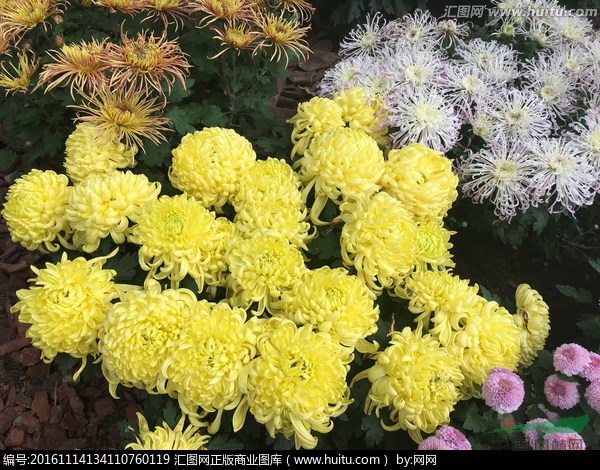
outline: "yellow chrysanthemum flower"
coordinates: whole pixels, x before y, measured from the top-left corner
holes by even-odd
[[[518,286],[515,296],[516,300],[517,312],[512,318],[519,329],[520,333],[521,354],[519,362],[519,366],[528,367],[532,364],[536,357],[539,350],[543,349],[550,330],[549,307],[538,292],[530,287],[528,284],[522,284]]]
[[[158,282],[152,281],[146,285],[145,290],[130,290],[120,302],[116,303],[108,314],[99,333],[98,351],[102,354],[102,370],[108,382],[111,395],[117,399],[116,389],[119,384],[129,387],[135,387],[153,393],[161,376],[162,364],[171,354],[178,343],[182,329],[189,320],[190,315],[189,311],[197,301],[195,294],[187,289],[169,289],[162,291]]]
[[[179,404],[184,413],[188,414],[193,423],[200,425],[197,418],[203,418],[210,412],[217,411],[217,416],[208,430],[211,434],[218,430],[223,410],[233,410],[243,397],[238,382],[238,377],[243,367],[256,355],[256,318],[246,322],[246,313],[243,309],[231,307],[225,303],[213,304],[206,301],[199,301],[191,312],[191,318],[187,321],[173,352],[165,361],[162,369],[163,381],[159,386],[159,390],[178,397]]]
[[[383,106],[380,98],[373,99],[366,94],[363,88],[359,87],[352,87],[338,91],[332,99],[342,108],[342,119],[347,123],[350,128],[363,130],[377,141],[381,145],[385,145],[388,141],[387,134],[388,130],[387,123],[387,114]]]
[[[78,183],[90,174],[100,174],[117,169],[135,166],[136,162],[134,158],[138,147],[128,148],[115,138],[107,140],[92,122],[77,124],[76,130],[71,133],[66,142],[66,157],[64,165],[67,173],[72,182]]]
[[[42,359],[47,363],[51,362],[58,353],[67,353],[74,357],[83,359],[81,367],[75,375],[79,374],[85,365],[87,354],[97,355],[97,340],[98,332],[112,305],[111,301],[119,295],[113,281],[116,271],[101,268],[107,257],[100,257],[89,260],[79,257],[70,261],[64,252],[59,263],[46,263],[45,268],[41,269],[31,266],[32,271],[37,275],[31,288],[17,291],[18,301],[11,309],[11,313],[20,312],[19,320],[24,323],[31,323],[26,336],[32,339],[32,344],[41,350]]]
[[[301,252],[284,239],[277,235],[269,232],[265,232],[248,239],[237,237],[226,256],[230,271],[229,284],[233,290],[233,295],[230,300],[234,306],[250,307],[253,302],[258,302],[258,307],[255,313],[259,315],[266,309],[272,313],[271,303],[279,299],[282,290],[290,287],[298,276],[306,269]]]
[[[296,205],[285,200],[280,200],[265,204],[245,204],[237,213],[235,219],[236,226],[240,234],[247,238],[259,235],[261,232],[268,231],[281,237],[287,240],[297,248],[307,250],[306,243],[315,238],[317,234],[316,230],[311,231],[311,225],[307,220],[308,214],[306,209],[300,210]]]
[[[314,138],[311,142],[303,157],[298,161],[300,179],[305,185],[303,196],[306,202],[310,190],[315,187],[315,199],[311,212],[311,220],[316,224],[325,224],[317,219],[326,204],[328,197],[338,204],[345,198],[351,197],[364,198],[380,190],[379,181],[385,170],[383,155],[376,142],[363,131],[349,128],[337,128],[328,131]]]
[[[382,421],[383,428],[390,431],[405,429],[414,441],[419,442],[423,440],[420,432],[431,433],[440,425],[448,423],[455,405],[461,397],[460,388],[463,378],[459,365],[458,358],[442,347],[438,341],[429,334],[422,336],[421,331],[413,332],[408,326],[400,332],[394,332],[389,346],[384,351],[377,353],[375,365],[357,375],[353,381],[368,378],[372,385],[365,403],[365,412],[370,415],[374,409],[378,417],[381,409],[390,409],[390,417],[394,424],[388,426]]]
[[[310,101],[299,103],[297,109],[297,113],[286,122],[294,125],[291,137],[292,142],[294,145],[291,156],[293,159],[296,154],[303,156],[313,138],[314,137],[321,134],[330,129],[344,127],[343,112],[342,108],[332,100],[325,98],[317,97],[313,97]]]
[[[278,306],[282,315],[290,319],[299,325],[308,324],[314,326],[316,330],[327,332],[335,339],[345,346],[354,348],[363,339],[377,331],[377,321],[379,317],[379,307],[374,304],[376,296],[355,276],[351,275],[343,268],[334,269],[325,266],[316,270],[306,271],[295,281],[290,290],[283,293],[281,301]]]
[[[102,174],[92,174],[74,186],[69,199],[66,215],[71,227],[76,231],[73,236],[73,244],[84,251],[90,253],[97,249],[102,239],[110,235],[115,243],[120,244],[124,242],[129,229],[129,220],[135,221],[136,216],[140,214],[144,205],[155,200],[160,192],[160,184],[150,182],[145,175],[135,175],[129,171],[125,172],[115,170]]]
[[[124,449],[141,450],[205,450],[205,444],[210,440],[209,436],[197,434],[198,428],[190,424],[184,431],[183,427],[185,419],[185,415],[182,416],[175,428],[171,429],[165,421],[162,426],[157,426],[154,431],[150,431],[147,421],[142,414],[138,412],[137,414],[139,425],[139,433],[135,443],[128,444]]]
[[[475,390],[475,385],[482,385],[491,369],[495,367],[505,368],[514,371],[517,367],[520,356],[520,329],[515,325],[509,312],[495,302],[487,301],[480,297],[480,310],[464,316],[459,325],[459,329],[451,334],[448,344],[441,343],[460,357],[461,369],[465,377],[463,384],[463,392],[465,396],[478,396],[479,392]]]
[[[345,222],[341,236],[341,251],[343,262],[347,267],[354,266],[358,276],[374,293],[380,293],[383,288],[391,288],[412,271],[417,261],[417,227],[410,213],[403,207],[401,203],[386,193],[378,193],[372,198],[343,204],[340,219]]]
[[[341,415],[351,402],[346,377],[352,357],[349,349],[342,346],[327,333],[312,331],[311,326],[297,327],[290,319],[270,318],[258,341],[258,356],[245,366],[240,377],[240,387],[244,396],[233,417],[234,432],[243,426],[248,409],[258,422],[265,425],[271,437],[281,432],[288,439],[294,436],[296,448],[314,448],[319,440],[311,434],[312,429],[321,433],[329,432],[334,427],[331,418]]]
[[[39,66],[39,60],[32,51],[22,50],[18,55],[18,64],[10,64],[10,70],[5,64],[0,61],[0,87],[6,89],[6,93],[26,92],[31,83],[32,78]],[[0,31],[2,24],[2,14],[0,11]],[[32,53],[30,57],[28,52]]]
[[[395,290],[396,295],[409,300],[409,311],[416,315],[415,321],[421,324],[425,330],[435,334],[444,345],[450,341],[450,336],[453,331],[460,329],[460,322],[471,312],[476,311],[480,308],[481,297],[477,296],[479,286],[469,286],[469,280],[464,280],[448,271],[419,271],[406,278],[404,286],[398,286]]]
[[[210,286],[226,286],[226,273],[228,266],[226,259],[227,248],[235,232],[235,224],[224,217],[219,217],[213,223],[214,233],[208,257],[209,262],[206,273],[205,279],[205,283]]]
[[[381,184],[387,192],[402,202],[408,210],[421,220],[431,220],[438,221],[442,219],[458,196],[457,190],[458,178],[452,171],[451,161],[438,152],[431,149],[420,143],[414,143],[403,148],[390,151],[385,164],[385,172],[381,179]]]
[[[206,277],[211,265],[211,254],[215,250],[214,245],[222,241],[226,236],[226,232],[216,230],[215,214],[209,211],[198,201],[190,196],[189,195],[163,196],[145,205],[137,218],[137,223],[131,230],[128,240],[141,246],[139,252],[139,261],[142,268],[149,272],[147,279],[160,279],[169,278],[173,287],[178,287],[179,282],[189,275],[196,281],[199,291],[203,290]]]
[[[174,187],[191,195],[203,203],[208,208],[214,205],[216,212],[221,212],[221,207],[235,196],[239,187],[240,178],[249,171],[256,161],[256,155],[250,142],[231,129],[215,128],[206,128],[183,137],[179,146],[172,151],[173,157],[173,162],[169,172],[169,178]]]
[[[259,160],[240,178],[239,189],[231,201],[236,211],[240,211],[247,204],[271,205],[276,201],[285,201],[290,205],[301,209],[305,208],[300,191],[301,184],[298,176],[284,160],[269,157],[265,160]]]
[[[59,244],[53,243],[57,238],[61,240],[70,234],[70,229],[66,214],[67,205],[72,188],[68,186],[68,178],[64,175],[58,174],[53,171],[42,171],[34,169],[26,175],[19,178],[9,187],[2,213],[7,225],[13,242],[19,243],[29,250],[44,249],[54,252],[59,249]]]
[[[454,246],[450,242],[450,236],[456,233],[448,230],[444,228],[442,223],[438,222],[424,222],[417,225],[417,261],[416,270],[424,271],[429,269],[438,270],[443,270],[454,267],[455,263],[452,260],[452,254],[448,251]]]

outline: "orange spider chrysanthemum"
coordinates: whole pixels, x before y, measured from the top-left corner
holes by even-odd
[[[93,3],[99,6],[102,6],[110,9],[111,12],[119,11],[120,12],[131,15],[136,13],[142,9],[143,5],[142,0],[93,0]]]
[[[185,86],[185,78],[188,74],[189,64],[185,58],[183,52],[176,41],[168,41],[164,33],[160,38],[149,34],[143,30],[136,38],[129,38],[125,33],[121,33],[121,45],[110,44],[105,58],[108,64],[115,69],[111,78],[111,85],[115,87],[121,87],[132,83],[140,86],[144,91],[148,92],[149,86],[162,94],[161,80],[166,80],[169,90],[177,79]]]
[[[133,86],[115,88],[104,87],[91,97],[87,97],[87,103],[83,105],[73,105],[79,110],[77,120],[87,122],[91,121],[96,123],[98,131],[106,136],[116,136],[118,141],[123,141],[127,147],[137,146],[143,149],[142,138],[146,138],[158,145],[161,140],[166,140],[162,132],[169,129],[166,125],[170,120],[160,115],[162,107],[157,104],[157,98],[149,98],[145,92]]]
[[[39,60],[33,53],[30,58],[27,51],[21,51],[18,56],[18,64],[10,64],[11,71],[8,69],[4,63],[0,64],[0,87],[6,89],[6,93],[19,91],[26,92],[31,82],[32,77],[39,65]]]
[[[46,92],[58,86],[70,86],[71,97],[74,91],[81,93],[93,93],[104,85],[106,81],[104,71],[109,67],[103,57],[106,49],[106,39],[99,42],[93,39],[89,42],[83,41],[79,44],[64,45],[57,51],[48,51],[54,62],[44,65],[44,71],[40,74],[39,84],[46,84]]]
[[[312,5],[304,0],[275,0],[276,7],[281,8],[285,11],[298,14],[302,21],[309,21],[315,9]]]
[[[146,19],[162,19],[166,27],[173,22],[176,26],[176,28],[183,24],[183,18],[189,18],[196,8],[194,2],[183,0],[142,0],[143,9],[149,12]]]
[[[51,17],[62,14],[61,6],[63,2],[52,0],[5,0],[0,3],[0,30],[4,35],[20,37],[27,31],[32,29],[41,24],[46,28],[46,20]]]
[[[282,11],[280,15],[270,14],[262,14],[256,18],[256,22],[261,32],[260,33],[261,40],[255,49],[255,53],[259,50],[265,48],[265,49],[272,48],[273,52],[269,60],[279,61],[283,55],[286,61],[286,67],[289,60],[289,53],[291,52],[299,58],[305,59],[307,52],[311,52],[308,44],[304,37],[310,27],[302,27],[297,19],[289,19],[284,16],[285,11]]]
[[[197,0],[196,5],[196,10],[205,13],[207,16],[200,21],[199,27],[203,27],[220,19],[232,23],[239,21],[246,21],[251,19],[254,14],[253,6],[245,0]]]
[[[225,48],[210,59],[214,59],[230,49],[236,50],[238,54],[243,50],[253,49],[253,44],[259,36],[259,32],[251,31],[246,24],[233,25],[225,24],[222,29],[218,27],[210,28],[216,34],[213,38],[221,41],[221,45]]]

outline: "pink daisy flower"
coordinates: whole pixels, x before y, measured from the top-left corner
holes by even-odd
[[[463,433],[454,427],[445,425],[439,428],[435,433],[435,434],[427,438],[419,445],[418,450],[472,450],[471,445]]]
[[[443,440],[454,450],[472,450],[472,446],[463,433],[459,430],[451,426],[446,425],[442,426],[436,431],[435,435]]]
[[[565,410],[572,408],[579,402],[580,398],[578,387],[579,384],[575,382],[569,382],[562,380],[555,374],[553,374],[546,379],[544,386],[544,392],[548,402],[553,406]]]
[[[537,418],[526,422],[526,426],[523,433],[526,440],[530,447],[535,450],[540,450],[542,447],[542,437],[545,432],[554,427],[547,419],[543,418]]]
[[[524,398],[525,393],[523,380],[515,373],[507,369],[501,368],[493,368],[488,375],[482,387],[482,395],[487,405],[497,412],[503,414],[510,413],[516,411],[522,403]]]
[[[555,432],[553,433],[548,433],[543,435],[544,447],[545,450],[585,450],[586,446],[584,440],[578,433],[573,432],[567,433]]]
[[[592,408],[598,413],[600,413],[600,381],[595,381],[590,384],[587,388],[584,395],[587,402],[590,406]]]
[[[594,382],[600,380],[600,355],[592,352],[589,352],[590,361],[586,367],[581,371],[579,375],[584,378],[591,382]]]
[[[442,439],[438,437],[434,436],[430,436],[424,440],[419,444],[418,449],[419,451],[436,450],[453,450],[451,446]]]
[[[590,353],[583,347],[575,343],[568,343],[562,345],[555,350],[553,358],[553,363],[556,370],[568,376],[572,376],[578,374],[583,371],[590,362]]]

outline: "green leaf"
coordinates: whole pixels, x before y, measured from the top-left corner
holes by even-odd
[[[190,114],[189,110],[182,107],[171,107],[166,113],[166,115],[172,122],[175,129],[180,135],[184,135],[189,133],[193,133],[196,129],[192,124],[194,120],[194,116]]]
[[[118,253],[114,258],[110,258],[106,263],[106,268],[110,269],[114,269],[117,273],[116,277],[119,282],[132,281],[138,270],[138,256],[136,251],[132,253],[123,253],[125,254]]]
[[[544,229],[547,225],[550,219],[550,215],[548,211],[543,209],[537,208],[531,208],[530,211],[534,218],[533,229],[536,235],[540,236]]]
[[[340,257],[340,243],[339,234],[334,231],[327,233],[322,233],[310,243],[309,247],[310,253],[316,256],[320,260],[324,261]]]
[[[17,154],[8,150],[4,149],[0,151],[0,171],[5,171],[12,167],[16,162],[18,158]]]
[[[164,166],[168,166],[170,163],[170,149],[168,143],[162,142],[161,144],[157,145],[150,143],[144,146],[146,152],[138,156],[142,163],[147,166],[151,168],[155,168]]]
[[[282,434],[278,434],[275,439],[272,445],[272,449],[275,450],[292,450],[294,446],[294,440],[285,438]]]
[[[210,450],[240,450],[244,449],[244,445],[235,439],[231,439],[223,434],[219,434],[210,439],[206,447]]]
[[[571,298],[580,303],[592,304],[593,300],[593,296],[589,290],[582,288],[578,288],[571,286],[558,284],[556,286],[561,293],[566,296]]]
[[[600,272],[600,259],[597,259],[593,260],[588,260],[589,263],[595,271],[596,270],[599,274]]]
[[[162,415],[164,420],[172,428],[176,426],[178,420],[179,410],[178,406],[176,406],[173,400],[169,400],[165,405],[162,411]]]
[[[464,429],[472,431],[476,433],[481,433],[485,431],[487,427],[486,419],[479,411],[475,403],[472,403],[469,407],[466,414],[465,420],[463,424]]]
[[[582,331],[585,336],[590,338],[595,341],[600,340],[600,317],[594,315],[590,315],[590,316],[581,321],[578,322],[577,325]]]
[[[373,447],[381,443],[383,440],[385,433],[384,429],[381,426],[380,420],[374,415],[367,415],[362,418],[361,423],[361,429],[365,432],[364,436],[365,438],[365,442],[368,447]]]
[[[176,103],[181,101],[192,93],[192,89],[196,80],[192,78],[185,79],[185,88],[180,81],[176,81],[172,87],[171,92],[168,96],[169,103]]]

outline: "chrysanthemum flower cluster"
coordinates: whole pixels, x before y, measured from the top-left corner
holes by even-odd
[[[475,203],[492,202],[497,218],[508,220],[531,207],[544,206],[550,213],[565,212],[573,215],[579,208],[592,204],[600,187],[600,126],[597,95],[600,88],[598,61],[600,45],[589,18],[570,15],[534,15],[534,11],[561,11],[557,1],[534,2],[517,0],[513,2],[494,2],[498,8],[508,9],[507,14],[494,18],[496,39],[483,40],[472,35],[467,24],[450,19],[438,20],[426,12],[418,12],[387,22],[380,13],[366,18],[366,23],[358,26],[341,42],[339,51],[342,61],[326,73],[320,85],[320,97],[328,98],[359,86],[385,110],[393,144],[396,149],[417,141],[439,151],[452,151],[463,156],[455,162],[461,179],[462,192]],[[522,40],[530,41],[536,49],[531,58],[525,58],[513,46]],[[470,143],[476,143],[477,151],[470,152]],[[524,16],[514,17],[519,10]]]
[[[231,413],[234,431],[241,429],[249,412],[274,437],[294,438],[296,447],[313,448],[318,444],[313,432],[328,433],[352,401],[350,367],[356,352],[365,354],[364,364],[354,380],[367,379],[371,382],[364,411],[378,413],[386,430],[404,429],[419,443],[428,432],[450,447],[466,448],[468,444],[445,428],[457,401],[479,395],[487,375],[497,367],[513,370],[533,359],[548,335],[548,308],[537,292],[526,285],[518,287],[516,315],[478,295],[478,288],[452,274],[450,234],[442,222],[456,195],[457,180],[446,157],[420,143],[383,153],[378,108],[356,89],[313,106],[300,105],[293,138],[300,156],[296,172],[286,161],[272,157],[257,161],[251,143],[231,129],[208,128],[185,135],[173,154],[169,178],[180,194],[160,195],[161,187],[144,176],[113,168],[131,161],[120,145],[94,146],[92,129],[81,125],[67,143],[67,161],[82,141],[106,163],[86,170],[85,165],[67,165],[72,186],[65,175],[35,170],[14,182],[3,211],[14,240],[31,249],[67,249],[94,253],[115,245],[122,250],[137,249],[140,272],[135,285],[115,284],[116,271],[102,268],[105,257],[91,259],[62,257],[60,262],[38,271],[33,287],[19,291],[19,301],[12,309],[31,325],[29,335],[48,361],[61,352],[80,358],[96,357],[115,397],[121,387],[132,387],[173,397],[193,427],[183,432],[183,420],[173,429],[161,426],[152,434],[142,421],[137,448],[203,446],[205,438],[193,436],[196,428],[206,427],[209,435],[219,431],[225,413]],[[380,349],[378,299],[385,291],[404,298],[415,317],[414,327],[390,332],[391,341]],[[322,236],[339,237],[342,266],[307,266],[312,242]],[[340,120],[329,130],[313,126],[321,105],[339,109]],[[331,221],[320,222],[319,214],[327,204],[340,214]],[[328,228],[313,227],[310,218]],[[48,199],[48,187],[58,196]]]

